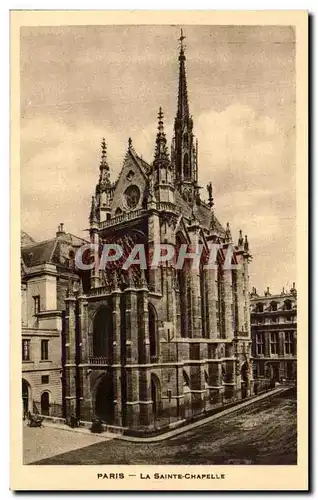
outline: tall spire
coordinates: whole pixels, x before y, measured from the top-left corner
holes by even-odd
[[[161,107],[159,108],[158,119],[158,130],[156,139],[155,156],[155,160],[164,159],[168,159],[168,155],[166,143],[167,143],[165,131],[164,133],[163,114],[163,112]]]
[[[179,66],[179,82],[178,99],[178,103],[177,118],[184,118],[189,117],[189,110],[187,89],[186,76],[185,64],[186,58],[185,56],[183,40],[186,38],[183,33],[183,31],[181,28],[181,34],[179,39],[180,43]]]

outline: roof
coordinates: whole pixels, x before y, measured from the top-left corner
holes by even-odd
[[[209,229],[211,221],[211,212],[208,206],[206,206],[201,200],[199,205],[195,205],[194,213],[196,217],[202,226]],[[182,213],[186,218],[190,218],[192,214],[193,210],[192,204],[188,203],[182,196],[179,191],[175,191],[175,198],[176,204]],[[215,219],[216,230],[222,234],[226,231],[224,229],[215,216],[214,221]]]
[[[21,256],[25,265],[28,267],[32,267],[46,263],[60,263],[60,243],[65,243],[72,247],[78,247],[87,242],[87,241],[70,233],[65,233],[52,239],[29,245],[21,248]]]
[[[23,247],[29,245],[36,242],[35,241],[28,233],[27,233],[23,231],[21,231],[21,247]]]
[[[54,239],[26,246],[21,249],[22,256],[23,260],[27,267],[31,267],[48,262],[50,262],[56,242],[56,237]]]

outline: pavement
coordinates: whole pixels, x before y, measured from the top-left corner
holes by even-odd
[[[272,390],[239,403],[232,407],[221,411],[215,414],[198,420],[198,421],[175,428],[156,436],[148,437],[139,437],[109,433],[106,432],[95,436],[100,436],[105,439],[117,439],[130,442],[143,443],[150,443],[159,442],[174,437],[218,419],[229,414],[233,413],[254,403],[274,395],[290,390],[289,386],[279,386]],[[65,425],[48,421],[44,421],[45,426],[58,429],[91,436],[92,434],[88,428],[71,428]]]
[[[28,427],[26,420],[23,423],[23,463],[26,464],[40,460],[49,458],[53,456],[85,447],[94,444],[111,439],[110,435],[100,434],[93,434],[88,431],[84,433],[78,432],[69,432],[61,426],[54,426],[44,422],[43,427]]]
[[[48,458],[38,459],[34,458],[33,464],[44,465],[85,465],[120,464],[137,465],[141,464],[168,465],[208,465],[240,464],[275,465],[292,465],[297,464],[297,410],[295,389],[271,391],[270,397],[255,399],[248,404],[243,403],[231,411],[226,410],[210,418],[182,428],[182,432],[160,441],[154,442],[136,442],[119,439],[101,439],[93,444],[79,448],[80,441],[84,438],[92,439],[93,435],[85,436],[84,434],[51,428],[42,429],[50,432],[54,431],[61,434],[80,437],[76,450],[59,453],[54,444],[56,455]]]

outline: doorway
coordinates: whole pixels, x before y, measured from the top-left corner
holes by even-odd
[[[50,402],[49,401],[49,393],[46,391],[42,393],[41,398],[41,414],[44,415],[49,415]]]
[[[95,406],[95,412],[97,416],[107,424],[113,424],[114,420],[114,397],[113,382],[111,373],[108,373],[103,376],[98,385],[96,393]]]
[[[29,409],[29,385],[23,378],[22,381],[22,394],[23,410],[23,414],[25,417],[28,413]]]
[[[241,371],[241,395],[242,399],[245,399],[248,395],[248,366],[246,362],[242,364]]]
[[[159,380],[155,374],[151,375],[151,393],[152,403],[153,415],[156,416],[159,414],[160,408],[160,384]]]

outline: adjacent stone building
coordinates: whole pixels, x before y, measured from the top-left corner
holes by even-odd
[[[137,264],[126,270],[115,264],[105,270],[91,270],[89,290],[83,286],[77,291],[70,285],[66,302],[64,355],[65,363],[65,401],[68,416],[75,414],[87,422],[98,416],[108,425],[143,433],[165,426],[173,421],[188,419],[218,405],[251,395],[253,388],[251,349],[249,287],[248,267],[250,256],[248,240],[239,235],[237,244],[233,243],[229,223],[224,228],[216,217],[212,195],[212,184],[208,186],[208,202],[201,199],[199,182],[198,143],[194,135],[194,122],[189,109],[183,40],[182,35],[179,59],[179,83],[173,141],[169,155],[161,107],[158,116],[158,126],[153,163],[149,164],[136,152],[130,139],[120,175],[115,182],[111,181],[105,141],[103,140],[98,182],[93,195],[89,220],[91,242],[101,248],[106,243],[119,243],[127,256],[137,243],[145,246],[148,258],[153,255],[156,243],[171,244],[177,250],[184,243],[190,251],[202,244],[207,253],[209,242],[220,244],[216,269],[204,269],[203,263],[196,272],[188,264],[177,270],[172,262],[142,271]],[[229,248],[233,248],[232,264],[238,266],[234,269],[224,268],[224,261]]]
[[[22,396],[24,413],[38,411],[44,415],[63,416],[63,388],[64,382],[62,356],[62,325],[64,321],[65,307],[65,300],[70,279],[78,279],[75,271],[74,260],[75,252],[83,244],[84,240],[65,232],[62,223],[54,238],[46,241],[36,242],[24,232],[21,235],[21,284],[22,306]]]
[[[297,370],[297,293],[294,282],[292,288],[287,292],[284,288],[280,294],[271,294],[268,287],[264,294],[258,295],[254,287],[251,294],[251,324],[253,347],[253,356],[254,378],[260,382],[265,379],[271,380],[275,382],[290,381],[295,381]]]

